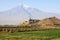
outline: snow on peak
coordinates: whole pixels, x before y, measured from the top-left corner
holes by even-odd
[[[31,7],[26,4],[22,4],[22,7],[26,9],[30,8],[28,7]]]

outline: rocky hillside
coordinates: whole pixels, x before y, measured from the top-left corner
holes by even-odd
[[[33,26],[46,27],[57,27],[55,26],[59,27],[60,25],[60,19],[59,19],[55,17],[48,17],[50,18],[46,18],[41,20],[30,19],[29,21],[26,21],[19,25],[20,26]]]

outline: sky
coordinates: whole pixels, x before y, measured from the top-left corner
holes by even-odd
[[[40,11],[46,12],[46,13],[57,13],[57,14],[60,14],[60,0],[0,0],[0,26],[1,24],[6,25],[6,24],[18,24],[18,21],[20,23],[22,20],[25,21],[25,20],[27,17],[24,16],[27,16],[27,14],[23,14],[24,12],[22,14],[20,13],[20,15],[17,13],[17,16],[13,16],[13,15],[12,16],[9,16],[8,14],[5,14],[6,13],[2,14],[2,12],[5,12],[12,9],[12,8],[15,8],[20,6],[23,5],[25,8],[28,8],[31,7],[31,8],[36,8],[36,9],[39,9]],[[15,13],[11,13],[16,15],[15,13],[17,12],[15,11]],[[39,15],[40,16],[38,13],[37,15],[34,16],[38,16]],[[21,12],[21,10],[19,12]],[[22,15],[24,15],[22,16]],[[35,14],[35,13],[34,13]],[[42,15],[41,16],[42,16]]]
[[[8,10],[13,8],[17,6],[22,4],[26,4],[33,8],[36,8],[45,12],[58,13],[60,14],[60,0],[0,0],[0,12]]]

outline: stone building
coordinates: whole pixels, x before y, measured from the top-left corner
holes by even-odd
[[[31,19],[31,18],[27,21],[25,21],[21,24],[17,26],[32,26],[37,24],[40,20],[35,19]]]
[[[0,25],[0,32],[13,32],[17,31],[17,27],[15,26],[11,26],[9,25],[10,26],[6,25],[2,26],[4,25]]]
[[[29,24],[34,24],[40,21],[41,20],[36,19],[32,19],[30,18],[29,20]]]

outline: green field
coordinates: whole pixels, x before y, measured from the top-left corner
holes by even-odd
[[[8,32],[0,32],[0,40],[60,40],[60,29],[45,29],[43,30],[36,31],[32,31],[26,32],[28,31],[24,32],[16,32],[12,33]]]

